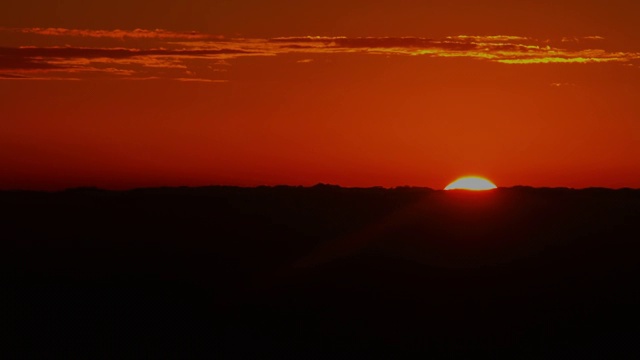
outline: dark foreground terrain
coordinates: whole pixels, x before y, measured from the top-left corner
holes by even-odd
[[[371,358],[492,358],[533,359],[638,358],[640,351],[640,190],[503,188],[487,192],[439,191],[420,188],[343,188],[320,185],[312,187],[223,187],[139,189],[128,191],[106,191],[88,188],[54,192],[0,191],[1,322],[6,334],[0,352],[12,354],[8,358],[119,359],[123,358],[300,359]]]

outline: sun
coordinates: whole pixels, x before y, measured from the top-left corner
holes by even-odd
[[[465,176],[458,179],[446,186],[444,190],[467,190],[478,191],[489,190],[497,188],[495,184],[485,178],[477,176]]]

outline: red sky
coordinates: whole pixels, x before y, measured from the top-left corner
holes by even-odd
[[[59,189],[76,186],[97,186],[105,188],[226,184],[248,186],[267,184],[311,185],[321,182],[349,186],[425,186],[439,189],[460,175],[483,174],[500,186],[640,187],[640,3],[629,1],[289,1],[153,1],[7,0],[0,5],[0,189]]]

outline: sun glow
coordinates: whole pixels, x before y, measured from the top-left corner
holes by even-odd
[[[466,190],[479,191],[495,189],[497,186],[490,181],[484,178],[476,176],[465,176],[458,179],[446,186],[444,190]]]

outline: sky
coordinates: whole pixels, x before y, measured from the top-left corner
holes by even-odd
[[[482,175],[501,186],[640,188],[640,22],[640,1],[521,1],[373,1],[141,0],[82,1],[4,0],[0,6],[0,189],[55,190],[80,186],[122,189],[148,186],[265,185],[311,185],[325,183],[351,187],[423,186],[440,189],[462,175]]]

